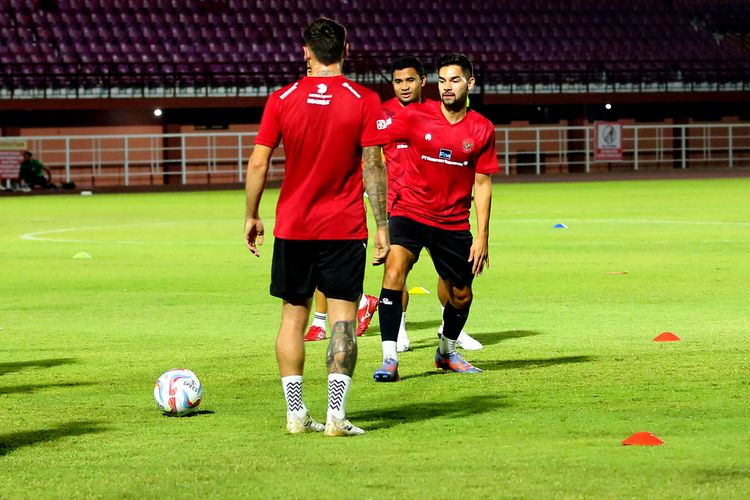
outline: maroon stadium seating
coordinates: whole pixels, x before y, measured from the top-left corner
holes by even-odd
[[[460,6],[452,2],[423,2],[409,6],[413,15],[408,17],[391,3],[360,0],[270,0],[258,2],[235,0],[6,0],[0,8],[0,86],[5,89],[30,88],[168,86],[201,86],[276,85],[302,73],[300,31],[310,20],[322,14],[338,19],[349,27],[352,59],[349,69],[385,67],[389,58],[402,52],[422,54],[429,63],[435,54],[458,49],[471,55],[486,83],[571,82],[592,78],[628,82],[654,77],[690,81],[709,81],[723,78],[748,80],[748,50],[726,34],[750,32],[750,3],[713,0],[695,0],[604,2],[597,0],[519,0],[468,2]]]

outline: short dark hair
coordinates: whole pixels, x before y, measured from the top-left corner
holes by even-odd
[[[417,72],[420,77],[424,77],[425,73],[424,66],[422,62],[419,58],[412,56],[404,56],[392,61],[390,68],[391,77],[395,71],[410,68],[414,68]]]
[[[321,17],[312,22],[303,32],[303,39],[305,44],[322,64],[327,65],[333,64],[342,60],[344,55],[344,50],[346,43],[346,30],[344,26],[329,18]]]
[[[450,53],[438,59],[437,68],[438,72],[443,67],[453,65],[457,65],[461,67],[465,75],[469,77],[473,76],[473,67],[471,62],[467,56],[461,53]]]

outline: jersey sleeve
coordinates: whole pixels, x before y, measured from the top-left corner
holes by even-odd
[[[476,163],[476,172],[482,174],[492,174],[498,172],[499,168],[496,152],[494,127],[488,126],[485,140]]]
[[[362,118],[363,120],[360,141],[360,145],[364,147],[384,145],[388,142],[388,136],[386,130],[386,121],[387,117],[381,106],[379,98],[377,94],[373,92],[368,92],[364,97]]]
[[[277,147],[281,138],[281,131],[279,107],[280,100],[275,92],[269,98],[264,109],[258,133],[255,139],[255,144],[269,147],[273,149]]]

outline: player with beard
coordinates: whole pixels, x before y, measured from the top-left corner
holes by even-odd
[[[466,322],[473,298],[472,281],[489,263],[489,224],[492,190],[491,175],[498,171],[494,128],[491,122],[475,111],[467,109],[468,94],[475,84],[472,65],[466,55],[453,53],[442,57],[438,63],[438,87],[441,101],[410,105],[392,118],[388,129],[391,142],[403,142],[408,145],[409,165],[394,203],[390,208],[389,228],[391,241],[391,250],[387,258],[380,298],[379,312],[383,345],[383,365],[373,373],[377,382],[390,382],[399,380],[395,335],[402,311],[401,295],[408,273],[419,257],[422,248],[428,249],[439,276],[446,282],[448,299],[443,312],[443,330],[435,357],[435,367],[459,373],[475,373],[483,371],[468,362],[455,350],[457,338]],[[476,218],[476,239],[471,235],[469,219],[473,190]]]
[[[423,63],[417,57],[407,56],[398,59],[392,62],[391,67],[392,85],[395,97],[383,103],[383,108],[386,114],[390,119],[410,104],[425,102],[422,98],[422,91],[426,83],[426,76]],[[386,144],[383,148],[388,174],[388,211],[393,206],[401,187],[408,157],[408,144],[404,142]],[[402,313],[396,343],[396,352],[404,352],[410,349],[410,343],[406,329],[406,323],[405,319],[409,301],[408,287],[405,285],[402,292]],[[469,350],[482,350],[482,344],[462,330],[457,339],[457,346]],[[445,280],[439,277],[437,286],[439,302],[444,307],[448,299],[448,289]],[[438,329],[438,335],[442,334],[443,324]],[[388,339],[393,336],[387,333]]]

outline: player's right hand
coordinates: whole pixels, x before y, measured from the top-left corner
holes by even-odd
[[[248,249],[255,255],[259,257],[260,255],[259,251],[257,247],[262,246],[264,239],[264,227],[260,218],[246,218],[244,230],[245,243]]]

